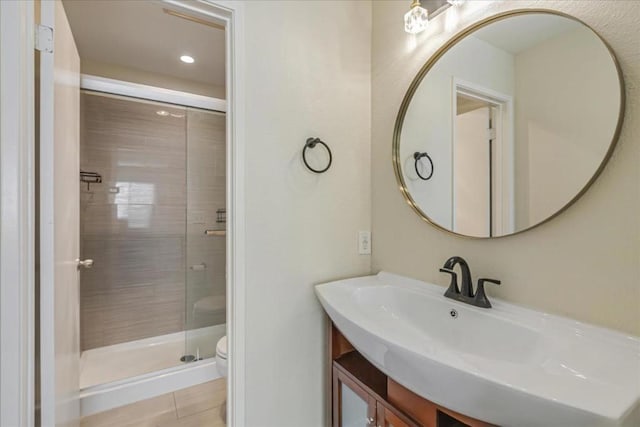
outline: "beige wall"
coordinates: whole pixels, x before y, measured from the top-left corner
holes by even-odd
[[[141,84],[159,87],[222,99],[226,98],[225,90],[224,86],[220,86],[210,85],[199,82],[184,79],[159,73],[151,73],[147,71],[110,64],[97,61],[87,60],[81,60],[81,72],[84,74],[92,75]]]
[[[444,30],[445,16],[436,17],[427,31],[416,37],[405,34],[400,20],[407,8],[406,2],[388,1],[373,1],[372,98],[372,185],[373,271],[386,270],[445,285],[448,278],[441,275],[437,270],[450,255],[460,255],[469,260],[474,276],[502,278],[502,286],[488,290],[489,294],[509,301],[640,335],[640,166],[640,46],[633,35],[640,24],[640,2],[628,1],[602,2],[572,1],[523,1],[467,2],[457,11],[460,19],[448,32]],[[608,165],[596,183],[573,207],[552,221],[524,234],[493,240],[473,240],[444,233],[425,223],[409,208],[398,190],[391,163],[391,149],[394,121],[404,94],[414,76],[426,60],[454,33],[474,22],[498,12],[527,7],[556,9],[573,15],[593,26],[611,45],[619,58],[627,85],[627,112],[619,143]]]
[[[579,28],[552,38],[515,56],[516,82],[515,115],[516,131],[516,207],[516,229],[524,229],[547,218],[566,204],[589,180],[600,164],[609,147],[617,123],[620,100],[619,82],[614,64],[607,49],[591,31],[585,28]]]
[[[314,285],[337,278],[367,274],[370,270],[370,256],[357,255],[357,231],[370,228],[370,86],[371,4],[367,2],[341,1],[254,1],[245,8],[245,51],[246,81],[246,150],[246,327],[246,422],[246,426],[318,427],[327,425],[324,402],[326,395],[326,370],[325,315],[314,293]],[[305,139],[312,136],[319,136],[333,149],[333,165],[326,173],[318,175],[306,170],[300,158]]]

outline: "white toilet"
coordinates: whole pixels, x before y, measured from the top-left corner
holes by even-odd
[[[228,367],[227,362],[227,337],[223,336],[217,343],[216,348],[216,366],[218,371],[222,377],[227,377],[227,372]]]

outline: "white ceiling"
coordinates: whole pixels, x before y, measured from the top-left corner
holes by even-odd
[[[473,36],[501,49],[513,54],[517,54],[530,48],[542,42],[553,38],[563,33],[582,27],[580,23],[571,19],[559,16],[544,14],[528,14],[503,20],[483,28],[475,32]]]
[[[221,86],[225,85],[225,31],[166,14],[162,8],[167,6],[159,2],[134,0],[62,0],[81,59],[97,61],[171,76],[207,84]],[[186,64],[180,61],[179,57],[185,54],[195,57],[195,64]]]

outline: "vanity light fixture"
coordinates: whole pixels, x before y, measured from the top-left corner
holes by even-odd
[[[405,31],[411,34],[417,34],[425,30],[427,26],[428,22],[428,11],[421,6],[420,0],[413,0],[409,11],[404,15]]]
[[[180,60],[185,63],[190,64],[194,63],[195,61],[195,60],[192,56],[186,55],[182,55],[181,57],[180,55]]]
[[[409,11],[404,15],[405,29],[406,32],[412,34],[417,34],[425,30],[429,20],[441,14],[453,6],[454,7],[459,7],[468,1],[466,0],[431,0],[427,6],[427,8],[423,8],[419,0],[413,0]],[[456,14],[450,17],[445,24],[445,28],[450,27],[452,22],[456,20]]]

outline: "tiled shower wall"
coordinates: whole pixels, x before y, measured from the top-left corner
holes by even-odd
[[[224,205],[224,178],[221,192],[200,195],[204,214],[193,215],[187,208],[189,196],[187,166],[191,145],[187,141],[191,114],[195,114],[194,123],[215,121],[224,116],[174,107],[88,93],[82,93],[81,170],[102,174],[103,182],[99,184],[81,184],[81,257],[94,259],[94,268],[81,271],[81,346],[83,350],[181,331],[185,329],[188,313],[193,311],[194,295],[211,297],[220,286],[213,281],[215,274],[199,282],[187,283],[187,253],[199,260],[196,251],[188,249],[194,239],[187,238],[187,231],[196,226],[187,222],[187,217],[200,223],[201,227],[209,226],[206,216]],[[199,158],[201,171],[191,172],[208,180],[207,170],[214,169],[219,153],[224,164],[224,118],[221,132],[215,134],[205,126],[196,127],[194,149],[203,144],[212,156]],[[224,242],[222,248],[222,270],[217,272],[222,278],[224,298]]]

